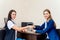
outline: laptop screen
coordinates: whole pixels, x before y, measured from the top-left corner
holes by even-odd
[[[29,25],[33,25],[33,23],[31,22],[21,22],[21,26],[24,27]]]

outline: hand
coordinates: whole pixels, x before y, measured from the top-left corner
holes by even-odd
[[[36,30],[31,30],[34,32],[36,32]]]
[[[21,29],[20,32],[24,32],[24,29]]]
[[[27,29],[23,29],[25,30],[22,30],[22,32],[27,32]]]
[[[33,25],[30,25],[25,27],[29,28],[35,28],[35,26]]]

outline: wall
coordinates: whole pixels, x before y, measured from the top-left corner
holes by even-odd
[[[51,10],[51,12],[52,16],[55,21],[57,25],[57,28],[60,28],[60,21],[59,23],[60,19],[59,20],[60,14],[59,16],[60,12],[60,7],[59,3],[60,5],[60,0],[0,0],[0,27],[4,27],[4,19],[3,21],[4,17],[7,17],[9,10],[14,9],[17,11],[17,15],[16,22],[18,26],[20,26],[21,22],[26,21],[28,21],[33,22],[33,23],[38,25],[43,23],[43,18],[44,20],[43,15],[43,10],[47,8]]]

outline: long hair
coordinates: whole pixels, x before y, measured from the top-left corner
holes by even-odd
[[[51,13],[49,9],[45,9],[43,12],[43,15],[45,11],[46,12],[47,11],[50,15],[48,19],[52,19]]]
[[[49,9],[45,9],[43,12],[43,15],[45,11],[46,12],[47,11],[50,15],[48,19],[52,19],[53,21],[50,10]],[[54,21],[54,25],[56,29],[56,23]]]
[[[12,19],[11,16],[12,12],[16,12],[15,13],[17,12],[14,10],[10,10],[8,14],[8,18],[7,21]]]

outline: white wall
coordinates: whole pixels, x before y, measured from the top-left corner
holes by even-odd
[[[16,21],[19,26],[21,25],[19,24],[23,21],[28,21],[35,22],[33,23],[38,25],[42,23],[43,23],[43,18],[44,20],[43,15],[43,10],[47,8],[51,10],[52,16],[55,21],[57,25],[57,28],[60,28],[60,21],[59,23],[60,19],[59,20],[60,14],[59,16],[60,12],[60,7],[59,3],[60,5],[60,0],[0,0],[0,26],[3,27],[4,25],[4,24],[3,20],[5,16],[6,18],[10,9],[15,9],[17,12],[17,16]]]

